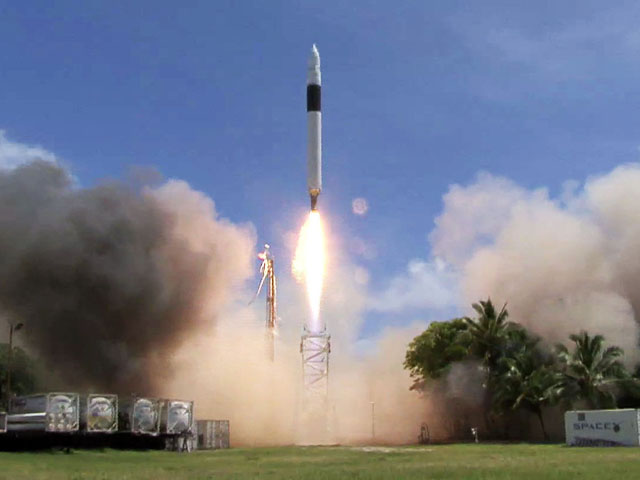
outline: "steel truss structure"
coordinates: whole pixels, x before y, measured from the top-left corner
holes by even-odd
[[[325,332],[319,333],[309,333],[305,327],[305,331],[301,338],[300,350],[302,355],[303,379],[304,397],[311,405],[320,404],[326,404],[328,393],[329,360],[330,348],[330,335]]]
[[[330,436],[328,417],[328,391],[330,343],[330,335],[325,332],[317,333],[312,333],[305,329],[301,339],[300,349],[302,356],[303,382],[301,419],[305,438],[302,443],[315,444],[322,444],[327,442]]]

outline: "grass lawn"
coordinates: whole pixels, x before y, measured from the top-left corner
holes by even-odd
[[[42,452],[36,453],[0,453],[0,478],[21,479],[267,479],[445,479],[610,479],[627,479],[640,478],[640,448],[569,448],[558,445],[462,445],[399,447],[314,447],[242,448],[214,451],[201,451],[190,454],[156,451],[75,451],[70,454]]]

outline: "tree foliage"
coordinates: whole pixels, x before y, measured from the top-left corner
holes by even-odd
[[[38,369],[35,361],[20,347],[13,347],[11,378],[11,389],[13,394],[20,395],[34,393],[38,386]],[[0,401],[3,406],[6,402],[7,372],[9,348],[7,344],[0,344]]]
[[[570,335],[570,339],[574,344],[572,352],[564,345],[557,345],[557,354],[563,376],[563,390],[565,398],[572,404],[579,400],[583,400],[592,408],[612,408],[616,406],[616,387],[622,383],[630,380],[630,375],[618,359],[623,355],[623,351],[620,347],[614,346],[605,347],[603,335],[590,336],[587,332],[583,331],[578,334]]]
[[[474,319],[466,317],[465,320],[468,326],[472,338],[471,347],[471,352],[482,360],[487,369],[491,370],[495,368],[501,355],[508,336],[509,329],[512,325],[508,320],[508,312],[505,304],[500,311],[496,311],[494,306],[490,299],[486,301],[481,301],[472,305],[473,309],[478,313],[478,317]]]
[[[544,438],[548,439],[541,409],[546,406],[555,404],[561,397],[561,375],[555,370],[552,358],[546,356],[538,347],[539,339],[531,336],[522,328],[518,328],[511,331],[510,347],[498,361],[497,370],[492,378],[493,400],[493,407],[495,411],[501,412],[523,408],[533,413],[538,417]]]
[[[427,329],[410,343],[405,357],[404,366],[415,380],[412,388],[420,388],[426,380],[440,378],[446,373],[453,362],[460,361],[468,356],[471,340],[468,330],[468,326],[465,320],[458,318],[445,322],[432,322]]]
[[[561,402],[571,405],[583,400],[590,408],[614,408],[621,393],[631,399],[640,399],[640,380],[632,377],[621,362],[623,350],[616,346],[606,346],[603,335],[589,335],[586,331],[571,335],[572,350],[560,344],[554,349],[547,346],[518,323],[510,321],[506,303],[499,311],[489,299],[471,305],[478,315],[474,318],[457,318],[447,322],[434,322],[410,344],[405,357],[404,365],[414,380],[413,389],[424,388],[447,374],[454,363],[474,359],[482,365],[484,374],[485,404],[494,415],[520,410],[529,411],[538,417],[544,437],[548,437],[543,418],[543,408]]]

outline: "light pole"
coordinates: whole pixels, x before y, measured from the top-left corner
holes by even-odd
[[[375,402],[371,400],[371,432],[372,440],[375,441]]]
[[[11,377],[12,365],[13,333],[21,329],[25,325],[22,323],[17,323],[16,325],[10,324],[9,347],[7,363],[7,383],[6,387],[7,393],[7,412],[10,413],[11,389]]]

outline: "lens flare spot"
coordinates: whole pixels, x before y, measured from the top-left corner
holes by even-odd
[[[352,212],[357,215],[361,215],[361,216],[366,214],[369,208],[367,200],[365,198],[359,197],[360,198],[355,198],[352,202]]]

